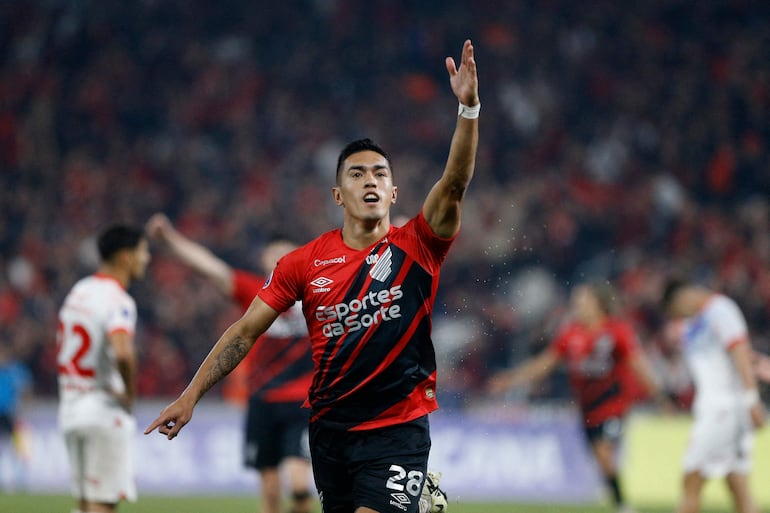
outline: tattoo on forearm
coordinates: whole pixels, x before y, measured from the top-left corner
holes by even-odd
[[[205,377],[204,387],[204,391],[206,391],[232,371],[245,356],[248,352],[251,346],[243,337],[236,335],[228,341],[224,348],[217,357],[213,365]]]

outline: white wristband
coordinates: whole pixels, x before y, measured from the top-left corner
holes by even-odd
[[[760,401],[760,397],[759,393],[757,389],[747,389],[742,392],[741,399],[746,408],[750,408]]]
[[[458,116],[461,116],[467,119],[475,119],[479,117],[479,115],[481,104],[479,103],[471,107],[465,105],[460,103],[458,107]]]

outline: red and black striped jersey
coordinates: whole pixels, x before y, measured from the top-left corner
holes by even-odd
[[[619,319],[608,318],[600,327],[593,329],[576,322],[568,323],[551,344],[551,348],[565,361],[572,388],[577,397],[586,425],[595,426],[610,418],[624,415],[630,406],[641,398],[641,386],[631,368],[630,361],[640,350],[636,335],[630,324]]]
[[[312,378],[313,368],[310,342],[304,317],[299,302],[281,314],[267,331],[258,339],[250,352],[239,366],[241,372],[245,372],[249,394],[268,402],[302,402],[306,400]],[[264,284],[264,277],[241,270],[236,270],[233,274],[233,298],[245,311]]]
[[[332,230],[283,257],[259,294],[261,299],[277,311],[284,311],[297,301],[301,302],[312,342],[314,376],[308,399],[312,411],[311,420],[338,428],[352,430],[370,429],[406,422],[437,409],[435,355],[431,338],[431,319],[439,278],[440,267],[454,239],[437,238],[421,213],[401,227],[391,226],[389,233],[375,244],[362,250],[352,249],[344,244],[341,229]]]

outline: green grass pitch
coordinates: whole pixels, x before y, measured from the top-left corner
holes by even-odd
[[[119,506],[118,513],[252,513],[257,511],[257,498],[243,496],[227,497],[197,496],[163,497],[144,496],[136,503],[124,503]],[[450,499],[448,513],[612,513],[612,509],[606,506],[594,505],[539,505],[506,503],[502,504],[484,503],[466,503]],[[58,495],[9,494],[0,493],[0,513],[68,513],[74,504],[68,496]],[[673,507],[666,508],[639,508],[636,513],[671,513]],[[727,513],[720,510],[704,510],[703,513]],[[316,512],[320,512],[320,507],[316,507]]]

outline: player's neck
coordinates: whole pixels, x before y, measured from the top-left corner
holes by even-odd
[[[98,274],[107,276],[115,280],[121,284],[124,289],[127,289],[130,283],[130,272],[124,269],[105,263],[98,268]]]
[[[595,315],[591,316],[585,320],[585,324],[588,328],[592,330],[600,328],[604,325],[606,319],[606,315]]]
[[[388,234],[390,227],[389,217],[387,217],[374,221],[345,219],[342,230],[342,234],[343,242],[348,246],[354,249],[365,249],[378,241]]]

